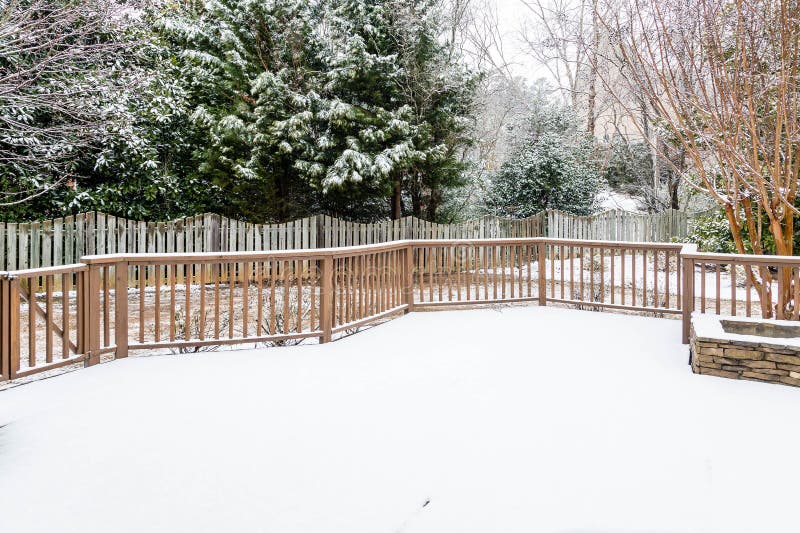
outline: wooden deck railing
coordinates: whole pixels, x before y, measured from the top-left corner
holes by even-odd
[[[800,303],[800,263],[795,258],[763,257],[698,253],[693,245],[613,242],[535,238],[473,240],[418,240],[339,248],[260,252],[102,255],[83,257],[79,264],[0,273],[0,381],[22,377],[77,363],[92,365],[106,358],[120,358],[135,350],[169,349],[185,352],[241,343],[292,344],[311,337],[327,343],[335,336],[400,313],[431,308],[532,301],[542,305],[555,303],[596,310],[611,309],[662,316],[681,315],[684,323],[683,336],[687,342],[691,311],[750,316],[769,315],[769,306],[759,306],[751,279],[779,289],[789,282]],[[784,305],[777,318],[800,319],[800,308]],[[751,269],[749,276],[739,271],[743,268]]]

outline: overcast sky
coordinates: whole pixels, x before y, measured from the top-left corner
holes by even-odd
[[[503,43],[505,59],[511,63],[512,71],[517,75],[523,76],[532,81],[543,77],[548,79],[549,75],[546,69],[535,63],[524,52],[524,46],[519,34],[526,21],[530,19],[529,10],[521,0],[484,0],[496,10],[499,26],[503,36]]]

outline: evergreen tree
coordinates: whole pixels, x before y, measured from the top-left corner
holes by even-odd
[[[413,214],[422,215],[423,196],[427,193],[427,215],[434,219],[445,189],[457,185],[463,168],[458,150],[469,142],[469,122],[467,118],[477,78],[459,65],[447,51],[448,43],[439,41],[441,14],[440,6],[435,0],[334,0],[327,16],[328,39],[327,61],[330,65],[326,86],[333,100],[328,123],[328,132],[334,144],[330,163],[323,184],[327,191],[354,182],[364,182],[381,189],[388,198],[392,218],[402,216],[402,197],[404,188],[411,195]]]
[[[211,0],[199,13],[170,18],[163,26],[166,35],[182,48],[181,55],[187,67],[186,73],[194,104],[193,121],[207,131],[205,145],[201,148],[199,172],[220,187],[226,198],[225,211],[234,216],[260,220],[284,220],[305,215],[314,207],[313,181],[321,178],[325,169],[320,161],[321,140],[315,131],[317,116],[326,105],[315,89],[324,66],[319,61],[319,48],[313,6],[302,0]]]
[[[589,215],[596,209],[595,200],[604,183],[599,166],[596,160],[593,140],[584,132],[571,112],[551,103],[535,109],[529,121],[527,137],[511,158],[502,167],[491,183],[487,208],[492,214],[523,218],[536,214],[544,209],[558,209],[579,215]]]

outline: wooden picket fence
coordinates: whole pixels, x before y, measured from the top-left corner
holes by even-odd
[[[659,213],[649,214],[634,213],[618,210],[613,210],[589,216],[578,216],[550,209],[547,213],[547,236],[551,238],[570,239],[581,239],[630,242],[659,242],[682,241],[687,237],[689,222],[695,215],[676,210],[667,210]]]
[[[14,270],[66,265],[77,262],[82,256],[122,253],[160,253],[233,252],[313,249],[374,244],[406,239],[468,239],[541,237],[640,242],[667,242],[686,237],[689,215],[675,210],[649,216],[615,210],[583,218],[551,209],[525,219],[509,219],[490,216],[455,224],[439,224],[411,217],[372,223],[351,222],[324,215],[319,215],[279,224],[251,224],[213,214],[206,214],[163,222],[136,221],[94,212],[39,222],[21,223],[0,223],[0,270]]]

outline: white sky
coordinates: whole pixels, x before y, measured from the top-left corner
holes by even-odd
[[[491,6],[496,10],[499,26],[503,36],[503,46],[505,50],[505,59],[511,63],[511,67],[514,74],[525,77],[532,81],[540,78],[551,79],[548,71],[540,65],[533,61],[524,52],[524,44],[520,36],[521,31],[525,24],[530,18],[529,11],[522,0],[485,0],[487,4]]]

